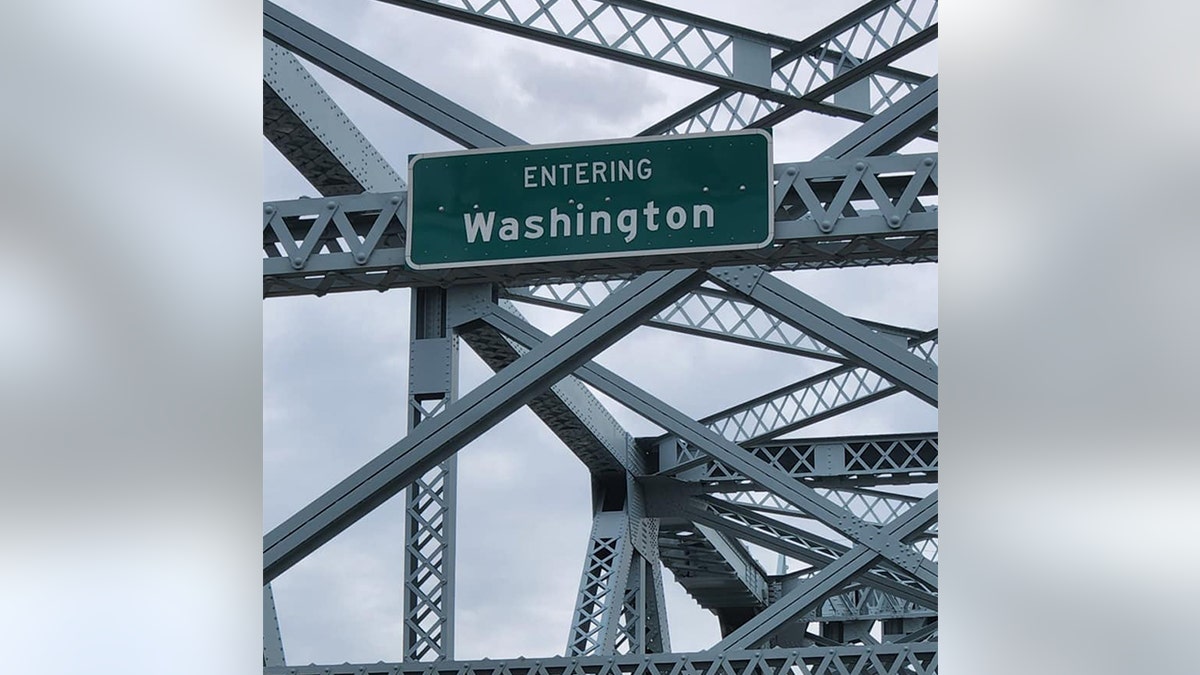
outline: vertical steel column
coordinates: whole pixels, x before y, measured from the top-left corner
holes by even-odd
[[[267,584],[263,588],[263,660],[264,666],[286,666],[285,657],[271,585]]]
[[[406,494],[405,572],[404,577],[405,610],[403,634],[405,660],[447,660],[453,658],[453,631],[456,479],[456,457],[452,456],[411,484]],[[458,339],[446,327],[446,295],[443,289],[423,288],[413,290],[411,325],[408,406],[408,426],[409,432],[424,420],[438,413],[457,397]]]
[[[639,485],[627,476],[622,478],[598,477],[594,480],[595,508],[592,528],[566,652],[570,656],[661,653],[670,649],[658,546],[658,519],[645,517],[644,499]]]

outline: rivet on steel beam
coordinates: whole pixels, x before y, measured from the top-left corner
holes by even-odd
[[[931,157],[927,157],[922,160],[922,164],[925,166],[932,166],[934,163],[934,159]]]
[[[863,171],[866,167],[865,163],[861,162],[856,162],[854,166],[855,170],[859,171]]]
[[[899,215],[893,215],[888,218],[888,222],[889,226],[893,228],[897,228],[900,226],[902,219]]]
[[[744,191],[746,188],[746,186],[744,185],[740,185],[739,188],[740,191]]]
[[[444,212],[445,210],[444,206],[439,206],[438,209],[439,212]]]
[[[791,176],[796,174],[796,170],[794,167],[790,167],[785,170],[785,174]]]
[[[272,214],[275,210],[275,208],[271,205],[266,205],[264,211],[268,214]]]
[[[333,210],[331,209],[336,209],[337,205],[337,203],[333,201],[329,201],[326,205],[327,208]]]
[[[291,258],[291,266],[295,269],[300,269],[304,266],[305,262],[302,258]]]
[[[359,264],[365,264],[368,258],[367,254],[362,252],[358,252],[360,253],[355,253],[354,257],[355,261]]]
[[[819,229],[823,232],[828,232],[832,231],[833,227],[833,220],[827,219],[820,222]]]
[[[395,205],[400,203],[400,201],[401,201],[399,196],[394,196],[389,199],[391,204]]]

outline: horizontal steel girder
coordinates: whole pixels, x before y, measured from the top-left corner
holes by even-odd
[[[314,664],[306,666],[264,668],[264,675],[644,675],[682,673],[721,673],[727,675],[790,675],[798,672],[810,675],[844,675],[848,673],[911,673],[915,675],[931,675],[937,672],[938,649],[936,641],[862,646],[834,646],[686,653],[620,655],[611,656],[527,658],[494,660],[357,664]]]
[[[419,477],[578,366],[605,349],[624,334],[699,283],[700,273],[690,270],[646,274],[606,302],[532,349],[503,371],[410,432],[408,436],[371,461],[270,532],[264,538],[264,585],[400,491]]]
[[[936,261],[937,255],[937,210],[930,201],[937,195],[936,154],[915,154],[851,160],[831,160],[775,165],[776,230],[774,244],[759,250],[559,262],[531,262],[500,266],[417,272],[406,267],[404,259],[406,192],[374,193],[325,199],[299,199],[264,204],[264,296],[317,295],[334,292],[432,285],[496,283],[506,286],[626,278],[654,268],[760,265],[770,270],[859,266]]]
[[[748,301],[742,294],[704,286],[696,289],[646,323],[650,327],[839,363],[849,363],[848,359],[804,332]],[[572,312],[582,312],[593,307],[607,295],[624,285],[625,279],[599,282],[580,282],[572,284],[549,284],[523,288],[508,288],[501,291],[502,295],[514,301]],[[920,336],[920,331],[855,319],[877,332],[909,338]]]
[[[936,1],[888,3],[875,11],[857,12],[799,43],[646,2],[580,0],[572,3],[521,4],[504,0],[460,6],[435,0],[382,0],[393,4],[625,63],[718,86],[726,96],[717,102],[727,108],[733,95],[751,96],[756,108],[777,114],[807,109],[862,121],[899,91],[901,95],[923,80],[918,74],[888,67],[892,62],[936,38]],[[844,107],[828,100],[836,92],[867,78],[880,102],[864,110]],[[643,135],[655,135],[671,131],[679,122],[649,128]],[[738,120],[737,129],[757,120]],[[769,118],[757,121],[769,126]]]
[[[889,434],[869,436],[814,438],[773,441],[745,446],[746,451],[768,463],[784,475],[816,485],[837,487],[936,482],[938,469],[938,436],[936,432],[918,434]],[[706,458],[705,462],[683,472],[673,471],[679,464],[680,456],[673,446],[658,446],[649,452],[657,455],[659,473],[703,484],[708,491],[730,491],[744,489],[745,477],[716,461]]]

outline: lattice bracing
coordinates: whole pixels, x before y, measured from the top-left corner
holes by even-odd
[[[718,673],[726,675],[848,675],[870,673],[885,675],[934,675],[937,671],[938,652],[936,643],[888,644],[831,648],[825,647],[791,648],[667,654],[578,657],[556,657],[537,659],[447,661],[436,664],[400,663],[351,664],[278,667],[265,669],[265,675],[655,675]]]
[[[595,305],[636,273],[659,266],[703,264],[713,266],[754,264],[777,270],[876,265],[936,260],[938,188],[936,154],[907,154],[846,160],[842,159],[776,164],[775,244],[765,249],[643,258],[606,259],[523,265],[519,274],[511,266],[424,271],[409,269],[404,262],[406,191],[272,202],[263,205],[264,291],[266,295],[321,294],[351,290],[474,283],[498,283],[511,289],[510,298],[529,301],[556,300],[561,307],[574,310]],[[819,357],[830,352],[755,312],[745,303],[722,302],[719,294],[709,293],[660,315],[658,325],[677,327],[710,337],[724,334]],[[550,297],[542,286],[534,292],[514,289],[525,283],[558,283],[568,279],[575,286]],[[578,287],[589,280],[602,282],[585,289]]]
[[[835,414],[897,392],[898,388],[873,371],[862,367],[842,366],[817,375],[702,420],[710,428],[735,442],[751,444],[771,439],[798,429]],[[911,353],[923,353],[920,347],[937,340],[936,334],[908,348]]]
[[[893,61],[931,41],[936,35],[936,0],[902,0],[891,3],[870,3],[800,42],[754,31],[647,2],[602,2],[598,0],[573,0],[569,2],[543,2],[539,0],[384,0],[394,4],[654,70],[720,86],[718,92],[647,130],[642,135],[692,131],[745,128],[768,115],[809,108],[862,121],[924,80],[923,76],[889,66]],[[860,80],[868,83],[867,102],[847,108],[831,96]],[[695,109],[715,104],[697,115]]]
[[[386,500],[406,489],[404,663],[282,669],[282,646],[263,645],[267,673],[505,675],[753,675],[937,673],[937,491],[918,498],[938,476],[937,433],[797,439],[791,433],[905,390],[937,406],[937,331],[918,331],[842,316],[771,275],[778,271],[937,262],[939,189],[937,154],[896,154],[918,135],[936,141],[937,78],[896,68],[896,62],[937,38],[937,0],[871,0],[799,42],[638,0],[382,0],[436,15],[715,86],[716,90],[641,133],[658,134],[770,127],[806,110],[865,122],[815,160],[774,165],[774,240],[763,249],[415,271],[404,263],[407,195],[401,180],[282,45],[382,102],[469,148],[516,146],[525,142],[269,2],[264,7],[264,134],[324,197],[263,204],[264,297],[414,288],[413,341],[410,346],[409,434],[264,537],[264,581],[268,582]],[[526,404],[583,462],[592,476],[596,509],[563,658],[453,662],[455,452]],[[590,360],[639,325],[834,363],[830,369],[698,421]],[[723,639],[710,653],[670,654],[661,571],[664,567],[719,623]],[[556,335],[544,335],[510,311],[509,299],[582,314]],[[461,399],[457,397],[457,337],[475,349],[495,375]],[[668,435],[634,440],[598,402],[592,388],[639,414]],[[772,576],[756,558],[764,549],[783,561]],[[619,493],[620,511],[604,500]]]
[[[410,658],[419,660],[434,656],[445,658],[450,617],[442,609],[447,603],[448,574],[453,574],[453,568],[445,563],[453,532],[447,521],[453,508],[452,499],[455,470],[451,460],[428,472],[410,486],[407,497],[407,517],[405,594],[406,602],[405,626],[407,652]]]
[[[938,469],[937,434],[884,435],[871,437],[782,440],[748,446],[746,450],[788,476],[814,484],[846,487],[935,482]],[[687,471],[674,471],[675,453],[660,453],[659,471],[673,473],[682,479],[702,482],[708,491],[741,491],[747,478],[717,461],[711,460]]]
[[[833,489],[816,487],[814,491],[865,522],[876,524],[889,523],[918,500],[912,497],[871,491],[866,493],[860,489]],[[766,512],[798,517],[807,517],[805,513],[772,492],[755,489],[753,485],[743,484],[740,491],[723,491],[716,496],[726,501],[751,507]]]
[[[880,112],[921,83],[919,76],[892,69],[878,69],[932,39],[937,27],[937,0],[899,0],[866,12],[856,10],[831,26],[772,58],[771,91],[786,94],[789,98],[740,90],[720,90],[645,130],[643,134],[711,132],[772,125],[804,109],[846,116],[846,111],[828,100],[833,94],[862,79],[869,83],[866,105],[857,111],[859,120]]]

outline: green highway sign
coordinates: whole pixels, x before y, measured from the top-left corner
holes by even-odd
[[[772,169],[771,137],[761,130],[602,141],[579,145],[548,145],[415,155],[409,166],[406,260],[413,269],[434,269],[514,263],[761,248],[773,240]]]

